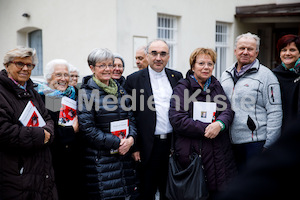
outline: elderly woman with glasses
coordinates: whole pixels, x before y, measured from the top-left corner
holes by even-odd
[[[87,195],[86,199],[124,199],[130,195],[135,189],[135,173],[133,169],[133,160],[130,155],[129,151],[135,140],[136,136],[136,132],[135,121],[133,117],[133,113],[127,109],[131,106],[130,101],[126,96],[126,92],[112,77],[114,66],[114,55],[109,49],[95,49],[88,55],[88,63],[93,75],[84,77],[78,99],[78,115],[80,131],[82,132],[85,146],[84,157],[84,162],[86,177]]]
[[[232,152],[228,131],[229,126],[232,122],[234,115],[229,100],[227,99],[223,89],[219,82],[212,74],[216,60],[216,54],[214,50],[206,48],[196,48],[190,56],[190,69],[187,73],[186,78],[180,81],[173,91],[173,95],[179,98],[172,98],[169,113],[169,118],[174,130],[176,138],[175,145],[175,151],[178,156],[179,165],[186,169],[191,162],[190,157],[194,151],[200,155],[200,143],[202,143],[201,153],[203,162],[204,170],[206,176],[209,193],[212,199],[217,192],[223,189],[228,180],[236,173],[236,168]],[[217,107],[209,109],[208,106],[213,104]]]
[[[37,64],[37,57],[36,52],[33,48],[19,47],[6,53],[4,57],[4,63],[5,69],[0,72],[0,167],[0,199],[28,199],[39,200],[41,199],[54,200],[58,199],[54,178],[54,173],[51,160],[52,160],[49,145],[53,143],[54,127],[53,122],[40,96],[34,89],[34,85],[30,78],[32,71]],[[27,114],[26,118],[21,117],[22,113]]]
[[[39,84],[38,91],[44,100],[55,126],[55,138],[51,147],[53,158],[53,163],[58,193],[60,200],[69,199],[76,199],[80,197],[82,189],[81,186],[80,161],[80,136],[79,132],[78,119],[76,115],[76,100],[77,98],[74,87],[69,85],[70,78],[69,63],[63,59],[54,59],[47,64],[45,68],[45,72],[44,76],[48,84]],[[67,104],[61,104],[65,99],[72,104],[72,101],[75,107],[71,108],[66,107]]]

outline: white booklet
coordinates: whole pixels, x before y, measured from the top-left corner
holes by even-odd
[[[217,103],[211,102],[193,102],[193,120],[198,120],[205,123],[212,123],[214,120],[215,122],[216,104]]]
[[[76,109],[77,108],[76,101],[67,97],[62,97],[61,104],[60,112],[59,115],[59,119],[58,124],[64,126],[72,126],[72,125],[77,114]]]
[[[129,131],[129,120],[127,119],[123,120],[120,120],[111,122],[110,125],[110,130],[113,135],[115,135],[121,139],[123,139],[127,138]],[[118,153],[118,149],[111,149],[110,153],[113,154]]]
[[[42,127],[46,125],[45,121],[44,120],[41,115],[37,109],[31,101],[29,101],[25,107],[20,117],[19,116],[19,120],[24,126],[31,127]]]

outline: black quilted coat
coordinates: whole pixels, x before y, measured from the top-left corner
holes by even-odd
[[[27,91],[20,88],[8,78],[5,70],[0,71],[0,200],[54,200],[58,199],[54,178],[54,174],[52,165],[51,154],[49,146],[53,141],[53,122],[50,117],[39,94],[33,88],[33,82],[29,79],[27,82]],[[43,127],[24,127],[18,120],[28,101],[32,101],[47,124]],[[52,134],[50,141],[44,145],[44,128]]]
[[[136,134],[135,121],[131,112],[123,110],[121,106],[121,97],[126,94],[125,90],[118,84],[118,99],[117,103],[113,103],[111,98],[105,98],[108,94],[101,89],[92,79],[91,76],[83,78],[83,83],[79,92],[78,101],[78,115],[80,131],[82,131],[85,145],[84,158],[84,164],[86,179],[86,188],[88,195],[87,199],[91,199],[96,200],[118,198],[129,196],[134,190],[135,186],[135,172],[133,168],[133,161],[129,152],[124,156],[117,154],[110,154],[111,149],[118,149],[120,141],[120,139],[110,133],[110,122],[125,119],[129,119],[129,135],[136,139]],[[104,105],[108,102],[107,106],[111,108],[114,107],[113,111],[108,111]],[[125,103],[127,107],[129,107],[130,99],[126,99]]]

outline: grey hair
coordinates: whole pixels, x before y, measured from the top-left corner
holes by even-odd
[[[36,65],[38,64],[38,60],[36,52],[36,50],[32,48],[19,46],[18,47],[7,52],[4,57],[4,62],[2,63],[6,66],[9,62],[13,61],[16,58],[21,58],[32,57],[32,63]]]
[[[148,53],[148,52],[150,45],[154,42],[161,41],[165,43],[167,46],[169,51],[170,47],[169,44],[164,40],[160,39],[156,39],[151,41],[147,44],[145,51],[147,55]]]
[[[248,33],[242,34],[238,36],[237,37],[235,41],[235,49],[237,46],[237,42],[242,38],[252,38],[256,40],[256,52],[259,52],[260,42],[260,38],[256,35],[249,32]]]
[[[77,72],[79,76],[79,69],[71,64],[69,62],[69,68],[70,66],[69,71],[72,72]]]
[[[142,50],[143,50],[146,55],[147,53],[147,47],[148,46],[144,45],[139,47],[136,49],[136,52]]]
[[[90,65],[95,66],[97,62],[100,62],[105,61],[111,59],[114,61],[114,56],[113,54],[109,49],[105,48],[97,48],[93,50],[92,51],[88,56],[88,58],[87,60],[89,67]]]
[[[60,65],[65,65],[67,68],[69,73],[70,71],[70,66],[68,62],[66,60],[62,59],[54,59],[47,63],[46,68],[45,66],[45,70],[44,77],[45,79],[48,83],[51,79],[52,75],[54,72],[54,70],[55,66]]]

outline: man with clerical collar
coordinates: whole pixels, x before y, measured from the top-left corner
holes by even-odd
[[[147,68],[138,71],[128,76],[126,82],[125,88],[129,94],[133,95],[136,91],[136,110],[133,112],[136,119],[137,129],[138,133],[134,156],[135,160],[141,162],[141,167],[139,171],[141,186],[140,199],[147,200],[153,199],[157,190],[159,190],[161,200],[168,199],[165,197],[166,181],[168,173],[168,163],[170,151],[171,135],[173,129],[170,123],[168,115],[172,92],[178,81],[183,77],[181,73],[177,71],[165,68],[170,58],[168,45],[164,40],[157,39],[149,43],[146,48],[148,64]]]

